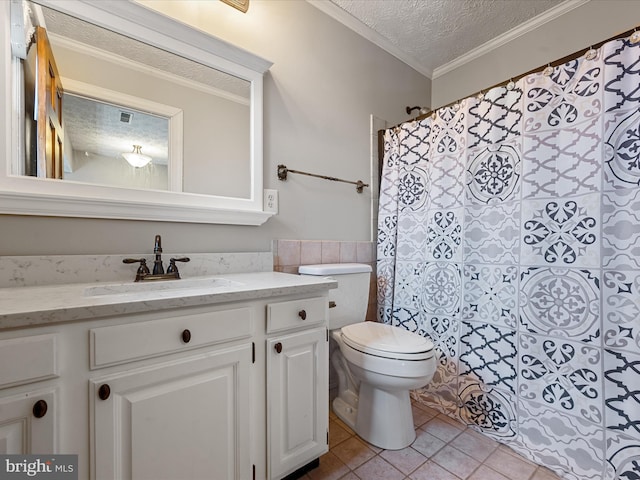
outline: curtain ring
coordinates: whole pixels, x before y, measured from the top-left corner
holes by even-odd
[[[592,60],[596,58],[597,56],[597,50],[593,49],[593,47],[589,47],[591,48],[586,52],[585,57],[586,60]]]
[[[506,89],[511,91],[512,90],[515,88],[515,83],[511,78],[510,80],[506,85]]]
[[[542,71],[543,75],[548,77],[552,75],[554,69],[549,63],[546,68]]]
[[[629,40],[631,44],[634,44],[640,42],[640,32],[638,32],[635,28],[634,31],[632,35],[630,36]]]

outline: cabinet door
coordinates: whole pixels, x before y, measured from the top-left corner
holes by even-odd
[[[328,451],[328,348],[327,331],[325,327],[274,338],[267,341],[268,441],[269,479],[279,479],[312,461]]]
[[[252,348],[250,344],[165,363],[91,381],[92,431],[92,463],[95,479],[175,480],[180,479],[245,480],[251,476],[250,434],[250,371]]]
[[[0,398],[0,454],[47,454],[56,453],[55,432],[55,392],[48,391],[43,393],[35,392],[10,397]]]

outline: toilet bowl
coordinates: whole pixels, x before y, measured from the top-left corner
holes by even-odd
[[[338,343],[330,359],[338,377],[338,394],[332,405],[335,414],[366,441],[381,448],[395,450],[405,448],[415,440],[415,432],[409,394],[410,390],[425,386],[431,381],[436,367],[433,342],[427,338],[402,328],[380,323],[364,321],[368,299],[370,266],[361,264],[327,264],[300,267],[299,273],[333,277],[338,283],[338,288],[330,292],[330,298],[336,307],[329,310],[329,325],[332,339]]]
[[[430,340],[401,328],[374,322],[362,322],[343,327],[333,338],[337,340],[340,347],[333,355],[342,355],[346,362],[341,365],[348,370],[359,384],[357,410],[347,418],[342,418],[340,410],[341,404],[340,393],[334,402],[334,412],[359,435],[370,443],[379,447],[392,450],[405,448],[415,440],[415,432],[409,394],[410,390],[422,387],[431,382],[435,369],[435,361],[433,353],[433,345]]]

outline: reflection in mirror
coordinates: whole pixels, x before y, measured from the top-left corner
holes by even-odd
[[[64,133],[62,154],[64,166],[59,179],[129,188],[170,190],[201,194],[248,198],[251,193],[250,111],[250,82],[230,75],[45,7],[40,7],[63,91],[61,128]],[[180,112],[183,124],[171,126],[183,130],[170,134],[166,119],[162,120],[153,109],[139,110],[135,108],[149,103]],[[146,166],[131,170],[123,160],[122,153],[132,151],[135,145],[142,146],[142,152],[155,159]],[[38,158],[42,149],[26,148],[26,174],[42,176],[32,167],[42,161]],[[35,103],[37,98],[29,99],[30,75],[25,75],[27,103]],[[32,125],[30,138],[47,142]],[[74,91],[72,84],[91,86],[81,92]],[[122,122],[123,114],[132,113],[130,124]],[[108,99],[99,92],[109,91]],[[169,152],[170,137],[174,144]]]
[[[68,147],[64,148],[63,163],[63,176],[65,180],[123,187],[164,190],[168,190],[168,119],[124,106],[106,103],[66,92],[63,95],[63,117],[65,125],[65,137]],[[134,145],[138,146],[140,157],[149,163],[141,164],[130,163],[125,157],[134,150]]]

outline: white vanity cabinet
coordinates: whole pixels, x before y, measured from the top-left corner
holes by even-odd
[[[90,329],[91,361],[93,369],[151,357],[157,360],[140,367],[125,364],[105,375],[92,376],[90,380],[90,411],[91,449],[95,479],[150,480],[198,479],[245,480],[252,476],[252,459],[250,454],[251,420],[251,369],[253,362],[254,309],[246,305],[235,308],[207,309],[171,315],[161,319]]]
[[[4,291],[0,297],[15,299],[14,314],[0,313],[0,453],[78,454],[78,478],[89,480],[280,480],[317,459],[328,450],[328,291],[336,282],[268,272],[227,276],[241,286],[223,293],[148,291],[138,294],[104,294],[91,301],[95,286],[71,286]],[[44,300],[29,311],[29,300],[39,295]]]
[[[278,480],[310,463],[328,451],[328,330],[326,325],[328,301],[325,297],[270,303],[267,308],[267,394],[268,454],[269,476],[270,480]]]
[[[56,335],[29,335],[0,340],[0,454],[33,454],[55,452],[57,447],[56,434],[57,383],[46,380],[58,378],[56,339]]]
[[[250,478],[251,464],[250,449],[245,447],[250,442],[249,371],[251,360],[251,344],[165,363],[105,378],[91,380],[91,390],[94,399],[92,417],[96,479],[203,479],[238,480]]]

